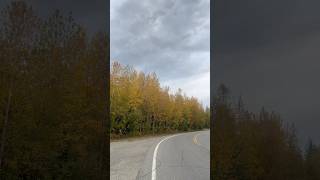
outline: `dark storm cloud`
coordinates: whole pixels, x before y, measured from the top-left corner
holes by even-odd
[[[222,1],[216,1],[214,12],[214,38],[213,70],[212,70],[214,86],[222,82],[228,85],[231,89],[234,95],[242,95],[247,103],[248,108],[254,111],[258,111],[263,106],[281,113],[284,120],[295,123],[295,124],[303,144],[309,136],[320,143],[320,113],[318,109],[320,106],[320,83],[317,82],[320,75],[320,55],[319,51],[320,47],[320,12],[318,9],[320,2],[313,0],[263,0],[259,1],[253,0],[238,1],[234,0],[226,0]]]
[[[81,24],[85,28],[92,34],[98,31],[108,31],[109,27],[109,5],[108,1],[104,0],[89,0],[91,1],[85,0],[26,0],[24,1],[31,5],[38,15],[42,17],[46,17],[53,13],[57,9],[61,11],[67,16],[71,11],[76,22]],[[0,4],[0,8],[4,7],[14,0],[1,0]]]
[[[262,1],[252,0],[239,1],[231,0],[224,1],[217,1],[215,5],[216,7],[214,11],[215,17],[214,22],[215,30],[215,41],[219,42],[219,46],[214,50],[221,50],[230,52],[237,51],[248,48],[254,48],[266,45],[272,43],[284,43],[293,40],[292,37],[299,38],[306,36],[313,32],[318,32],[320,28],[319,24],[320,20],[317,14],[320,3],[319,1],[311,0],[306,1],[300,0],[260,0]]]
[[[165,84],[168,82],[170,86],[180,87],[183,86],[186,93],[191,92],[191,88],[195,89],[199,88],[199,92],[193,91],[194,95],[205,97],[207,106],[209,101],[209,66],[210,62],[209,57],[209,49],[210,45],[209,38],[210,14],[209,0],[120,0],[113,0],[111,3],[111,58],[124,64],[128,64],[147,72],[156,72],[159,76],[161,81]],[[197,82],[191,87],[185,86],[186,82]],[[203,93],[202,89],[207,89],[207,92]],[[207,79],[203,76],[208,76]]]

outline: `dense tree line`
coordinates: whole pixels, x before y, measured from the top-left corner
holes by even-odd
[[[129,66],[124,66],[117,62],[113,62],[111,68],[110,87],[111,109],[111,132],[113,136],[130,135],[141,135],[149,133],[192,130],[209,127],[209,109],[202,106],[195,97],[188,97],[182,94],[182,90],[180,89],[174,94],[169,93],[169,87],[162,88],[155,73],[145,74],[136,70]]]
[[[5,8],[1,10],[0,23],[0,128],[1,135],[0,144],[0,179],[103,179],[108,171],[107,131],[107,74],[109,51],[108,37],[104,31],[88,37],[85,29],[74,20],[71,15],[65,15],[57,10],[47,18],[40,18],[30,6],[22,1],[16,1],[11,3]]]
[[[278,114],[266,111],[263,107],[260,113],[252,113],[245,109],[240,97],[237,103],[231,103],[231,97],[228,88],[222,84],[218,89],[214,102],[213,135],[211,150],[211,172],[214,180],[284,180],[313,180],[320,179],[320,147],[310,142],[306,151],[302,151],[298,144],[295,129],[294,127],[283,122]]]

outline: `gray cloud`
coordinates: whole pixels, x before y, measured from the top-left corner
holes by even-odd
[[[284,120],[288,122],[293,122],[296,126],[302,143],[305,143],[309,136],[320,143],[320,135],[319,131],[320,123],[320,114],[318,110],[320,106],[320,84],[317,82],[320,75],[320,56],[319,52],[320,44],[320,14],[317,8],[320,4],[320,1],[310,0],[296,0],[292,1],[288,0],[268,0],[262,1],[248,0],[242,1],[230,0],[216,1],[214,12],[214,57],[212,73],[214,78],[214,87],[223,82],[229,86],[235,95],[242,95],[247,103],[247,107],[254,111],[258,111],[263,106],[281,113]]]
[[[57,9],[58,9],[67,15],[71,12],[75,20],[88,30],[89,33],[92,34],[98,31],[109,31],[109,15],[108,17],[109,11],[109,5],[108,1],[104,0],[89,0],[91,1],[85,0],[24,0],[30,5],[31,5],[38,15],[42,17],[46,17],[53,13]],[[0,0],[0,7],[1,9],[9,4],[12,0]]]
[[[199,74],[208,75],[210,62],[209,57],[209,49],[210,45],[209,38],[210,25],[209,12],[210,14],[209,0],[156,0],[152,1],[146,0],[129,0],[121,1],[113,0],[111,3],[111,58],[125,64],[129,64],[142,70],[148,72],[156,72],[163,83],[169,83],[173,88],[183,85],[181,80],[190,77],[195,77],[199,79],[189,79],[198,82],[204,83],[200,79]],[[185,87],[185,91],[190,94],[200,97],[207,106],[209,103],[209,80],[206,85],[208,90],[206,95],[200,95],[196,93],[191,93],[190,89],[195,87]],[[198,83],[198,86],[204,86]]]

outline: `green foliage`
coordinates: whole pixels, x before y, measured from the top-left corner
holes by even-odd
[[[31,7],[22,1],[15,1],[2,11],[1,15],[0,44],[0,112],[5,112],[7,107],[9,107],[8,117],[5,113],[0,113],[0,130],[3,136],[0,143],[3,150],[0,154],[2,162],[0,179],[100,179],[107,170],[104,158],[108,156],[104,145],[107,139],[106,112],[106,70],[102,67],[109,67],[106,62],[108,41],[106,35],[102,33],[96,34],[92,38],[88,38],[84,29],[74,21],[71,16],[67,17],[57,11],[45,20],[37,17]],[[9,94],[13,95],[9,102]]]
[[[169,93],[169,87],[162,88],[155,73],[145,75],[143,72],[138,72],[129,66],[123,66],[117,62],[113,62],[111,69],[110,93],[111,97],[111,132],[113,137],[116,137],[128,135],[141,135],[149,133],[195,130],[196,129],[209,128],[209,111],[204,109],[203,107],[196,98],[191,98],[182,95],[182,91],[180,90],[174,95]]]
[[[311,180],[315,180],[320,179],[320,146],[318,146],[312,143],[311,139],[310,141],[307,148],[306,155],[306,160],[305,164],[306,168],[306,179]]]
[[[230,98],[229,91],[223,84],[218,91],[218,95],[215,99],[215,103],[213,118],[213,134],[211,148],[211,172],[214,180],[284,180],[288,179],[303,180],[307,180],[320,179],[320,157],[320,148],[311,144],[305,159],[298,145],[294,127],[283,123],[279,115],[273,112],[267,112],[263,107],[260,113],[256,114],[246,111],[240,98],[237,104],[230,103]]]

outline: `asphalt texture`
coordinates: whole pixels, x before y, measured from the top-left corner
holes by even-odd
[[[144,163],[137,176],[137,180],[210,180],[210,131],[199,131],[195,132],[185,133],[169,136],[163,138],[151,148],[146,156]]]
[[[110,166],[110,172],[112,180],[173,180],[210,180],[210,130],[205,131],[200,131],[176,134],[172,135],[147,138],[143,139],[140,138],[127,141],[112,142],[110,146],[110,159],[111,157]]]

